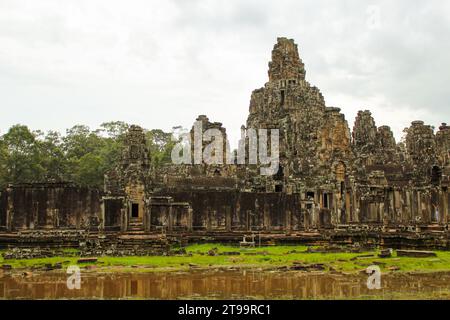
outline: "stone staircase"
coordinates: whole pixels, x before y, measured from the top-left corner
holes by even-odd
[[[143,233],[144,229],[144,226],[142,218],[131,218],[129,222],[128,232],[131,233]]]

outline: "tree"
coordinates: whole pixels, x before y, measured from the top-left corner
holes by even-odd
[[[156,167],[161,165],[166,164],[171,162],[171,153],[176,143],[172,137],[172,133],[167,133],[159,129],[155,129],[153,130],[147,131],[146,135],[148,140],[150,157],[152,162]]]
[[[10,184],[56,181],[71,181],[83,186],[101,188],[103,184],[104,175],[117,166],[120,161],[125,136],[130,126],[126,122],[116,121],[104,123],[96,131],[91,131],[89,127],[82,125],[77,125],[66,131],[66,135],[62,137],[58,132],[50,131],[45,134],[40,131],[30,131],[27,126],[19,125],[11,127],[7,133],[0,137],[0,188]],[[171,162],[171,152],[175,144],[172,140],[172,134],[159,130],[146,131],[150,155],[155,167]]]
[[[62,181],[67,180],[68,166],[68,162],[66,156],[64,152],[64,148],[61,136],[58,132],[53,131],[49,131],[43,140],[39,144],[41,156],[42,165],[46,170],[45,177],[46,181]]]
[[[107,136],[104,140],[105,144],[100,150],[100,155],[104,160],[103,165],[103,169],[105,173],[115,168],[120,161],[121,157],[121,153],[123,148],[123,142],[130,125],[124,122],[118,121],[114,122],[109,122],[101,124],[100,128],[100,132],[106,133]]]
[[[101,188],[103,184],[104,174],[103,166],[104,168],[103,159],[98,155],[88,153],[79,159],[76,168],[76,175],[77,183],[82,186],[87,187],[92,187]]]
[[[6,143],[4,142],[2,138],[0,138],[0,189],[5,188],[8,182],[8,168],[7,163],[8,151]]]
[[[27,126],[19,125],[15,125],[2,137],[3,151],[2,150],[6,168],[6,176],[5,180],[9,183],[25,183],[38,182],[44,180],[45,173],[45,169],[42,165],[41,160],[41,156],[39,147],[39,143],[36,138],[37,134],[30,131]]]
[[[117,140],[121,140],[126,134],[130,126],[130,125],[124,122],[120,121],[112,121],[114,122],[110,122],[102,123],[100,126],[101,129],[98,131],[104,132],[111,138]]]

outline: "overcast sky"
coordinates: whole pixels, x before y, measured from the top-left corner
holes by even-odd
[[[371,109],[378,125],[390,125],[398,138],[411,121],[419,119],[436,126],[450,120],[450,0],[417,1],[305,0],[282,1],[214,0],[128,1],[0,0],[0,133],[4,133],[12,124],[25,124],[34,129],[64,131],[75,124],[85,124],[96,129],[102,122],[120,120],[141,125],[146,128],[160,128],[168,130],[177,125],[190,127],[198,114],[207,114],[212,121],[223,122],[231,137],[238,138],[240,126],[246,122],[251,91],[264,85],[267,80],[267,64],[277,37],[283,36],[295,39],[307,71],[307,81],[321,89],[328,106],[341,107],[351,128],[358,109]]]

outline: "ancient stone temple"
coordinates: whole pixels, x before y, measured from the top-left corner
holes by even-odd
[[[449,217],[450,149],[450,126],[444,123],[435,134],[433,127],[416,120],[406,131],[404,142],[397,143],[390,128],[384,125],[378,127],[369,110],[358,111],[351,129],[339,108],[327,106],[320,90],[307,82],[305,66],[300,57],[297,45],[291,39],[279,38],[273,49],[268,72],[268,81],[263,87],[252,91],[247,122],[242,126],[243,142],[249,142],[250,130],[279,129],[279,169],[275,175],[260,175],[260,164],[245,164],[226,161],[229,154],[226,131],[220,122],[212,122],[205,114],[196,118],[196,125],[201,124],[200,135],[213,128],[221,134],[224,153],[219,155],[224,160],[215,164],[196,162],[196,151],[192,148],[190,164],[176,164],[155,168],[151,165],[144,130],[132,125],[127,135],[120,165],[105,176],[105,190],[87,190],[71,185],[28,185],[12,186],[0,193],[0,228],[9,233],[25,230],[48,229],[78,229],[88,224],[90,229],[101,233],[122,234],[181,234],[194,237],[207,235],[216,239],[233,239],[249,233],[258,233],[286,240],[301,240],[312,236],[321,237],[340,236],[353,239],[371,234],[374,239],[386,241],[392,237],[407,239],[412,236],[447,239]],[[215,139],[201,140],[201,153]],[[190,133],[192,138],[199,133],[194,125]],[[247,147],[245,159],[250,157]]]

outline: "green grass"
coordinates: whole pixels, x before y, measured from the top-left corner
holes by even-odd
[[[95,265],[105,271],[115,271],[134,270],[134,272],[142,272],[168,270],[186,270],[192,267],[207,268],[229,267],[274,269],[284,266],[289,266],[296,262],[302,262],[306,264],[315,264],[320,263],[325,264],[327,269],[332,268],[338,271],[351,273],[361,271],[374,264],[379,264],[382,272],[391,272],[390,267],[400,268],[399,272],[425,272],[450,271],[450,252],[439,251],[436,258],[420,258],[396,257],[381,259],[376,256],[377,252],[351,253],[306,253],[306,246],[273,246],[257,248],[248,248],[242,249],[238,247],[216,244],[189,245],[186,250],[189,255],[179,256],[112,257],[100,257]],[[61,263],[65,266],[77,264],[78,258],[73,256],[77,251],[73,249],[63,251],[68,256],[37,259],[21,260],[5,260],[0,256],[0,265],[8,264],[15,268],[25,268],[42,267],[46,264],[52,264]],[[210,256],[206,253],[213,248],[217,248],[218,253],[225,252],[240,252],[240,255],[232,256],[222,255]],[[353,259],[360,256],[374,253],[374,257]]]

